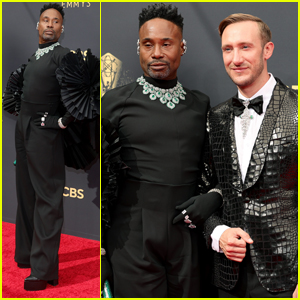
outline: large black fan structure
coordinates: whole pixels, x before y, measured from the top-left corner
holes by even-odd
[[[64,135],[64,149],[65,165],[77,169],[84,169],[90,165],[99,155],[100,151],[100,119],[99,117],[92,120],[81,121],[72,123],[63,131]]]
[[[102,118],[101,123],[101,157],[102,155],[101,164],[101,188],[102,192],[101,201],[101,219],[104,227],[110,227],[110,216],[109,212],[111,207],[117,198],[118,190],[118,177],[121,176],[121,173],[125,172],[128,167],[121,159],[120,154],[121,149],[121,145],[119,137],[117,132],[111,123],[106,119]]]
[[[14,115],[18,115],[21,105],[21,98],[23,83],[23,74],[26,67],[26,64],[22,64],[16,71],[12,72],[8,80],[7,85],[3,94],[3,109],[8,112]]]
[[[61,87],[61,95],[62,101],[65,107],[77,120],[92,119],[100,115],[100,60],[91,53],[90,49],[87,50],[85,56],[82,54],[80,49],[77,49],[75,53],[71,52],[65,55],[60,66],[56,71],[56,76]]]

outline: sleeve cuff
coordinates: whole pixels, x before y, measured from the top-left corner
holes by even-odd
[[[219,242],[220,238],[224,231],[231,228],[225,225],[218,225],[213,231],[211,235],[212,241],[211,245],[213,250],[220,253],[223,253],[219,246]]]

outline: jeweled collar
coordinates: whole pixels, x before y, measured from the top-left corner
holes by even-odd
[[[36,60],[37,60],[45,54],[48,53],[48,52],[53,50],[56,46],[60,45],[60,43],[58,42],[49,42],[51,43],[39,44],[39,48],[38,49],[35,53]]]
[[[181,85],[176,78],[172,80],[164,80],[154,79],[150,77],[141,76],[137,80],[138,84],[143,86],[143,94],[149,94],[149,98],[153,101],[157,99],[163,104],[166,104],[167,108],[174,109],[180,100],[185,100],[186,93]]]

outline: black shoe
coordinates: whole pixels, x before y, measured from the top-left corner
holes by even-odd
[[[20,268],[31,268],[30,264],[27,264],[17,263],[17,266]]]
[[[48,283],[54,286],[58,285],[58,279],[52,280],[46,281],[48,280],[43,280],[39,279],[32,275],[31,275],[25,279],[24,284],[24,289],[29,291],[33,291],[42,290],[46,289],[47,283]]]

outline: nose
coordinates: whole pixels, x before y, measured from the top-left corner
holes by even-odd
[[[160,45],[154,45],[152,53],[152,58],[158,58],[163,57],[163,54],[162,49]]]
[[[47,25],[47,27],[53,28],[53,22],[51,21],[49,21]]]
[[[243,62],[243,58],[242,53],[239,53],[241,52],[237,49],[236,48],[233,52],[233,58],[232,62],[236,65],[241,65]]]

